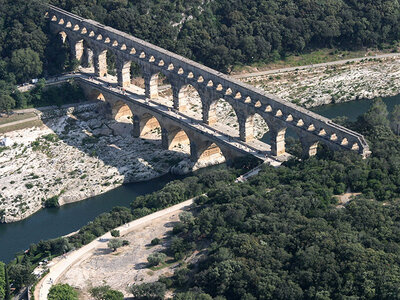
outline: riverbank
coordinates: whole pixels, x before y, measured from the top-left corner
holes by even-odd
[[[397,95],[400,91],[400,66],[399,55],[377,58],[368,58],[358,61],[350,61],[346,63],[321,66],[317,67],[312,66],[303,69],[297,68],[291,69],[287,71],[270,71],[262,75],[241,78],[242,81],[253,85],[286,100],[309,108],[334,103],[339,103],[362,99],[372,99],[378,97],[388,97]]]
[[[189,150],[178,144],[172,151],[162,150],[159,130],[152,130],[140,138],[132,138],[131,133],[131,125],[128,120],[117,122],[103,117],[103,111],[97,111],[73,113],[45,120],[43,126],[9,132],[4,135],[13,141],[13,145],[9,147],[0,147],[0,218],[2,222],[12,222],[21,220],[40,210],[48,199],[57,197],[60,205],[78,201],[104,193],[125,183],[149,180],[167,173],[170,167],[187,158]]]

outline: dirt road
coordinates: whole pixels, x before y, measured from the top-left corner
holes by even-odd
[[[88,244],[77,250],[67,254],[65,258],[61,259],[49,268],[49,272],[46,276],[42,278],[36,286],[34,294],[35,299],[43,300],[47,300],[47,296],[52,285],[56,283],[59,278],[73,265],[88,258],[97,248],[103,246],[111,237],[112,239],[110,232],[107,233]],[[139,227],[156,219],[189,206],[193,204],[193,198],[184,202],[162,210],[118,227],[116,229],[120,231],[121,237],[131,232]]]

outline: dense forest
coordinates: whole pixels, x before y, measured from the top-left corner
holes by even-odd
[[[117,1],[105,0],[77,1],[52,0],[48,2],[84,17],[91,18],[129,33],[150,42],[227,73],[233,65],[270,62],[294,54],[302,53],[325,47],[343,49],[359,49],[365,47],[380,47],[397,44],[400,32],[400,6],[397,0],[360,1],[344,0],[303,1],[263,0],[240,1],[222,0],[215,1],[185,0],[134,1],[122,0]],[[11,100],[15,84],[25,82],[30,79],[59,73],[72,70],[78,65],[70,56],[67,45],[61,45],[55,36],[50,36],[47,21],[44,17],[44,7],[40,4],[48,1],[1,0],[0,7],[0,111],[20,106]]]
[[[193,249],[207,252],[197,265],[185,265],[174,273],[173,279],[161,278],[161,283],[178,291],[176,299],[210,299],[217,296],[221,299],[400,299],[400,139],[390,129],[386,108],[382,101],[376,101],[369,111],[355,123],[348,125],[363,132],[372,144],[373,157],[365,160],[349,154],[323,152],[317,157],[302,161],[294,160],[278,169],[268,166],[257,176],[246,183],[238,184],[223,183],[197,200],[198,212],[192,222],[182,222],[173,229],[177,234],[168,251],[169,256],[191,254]],[[345,205],[339,206],[335,195],[348,191],[363,193]]]
[[[400,141],[395,124],[400,122],[400,111],[397,107],[390,117],[382,100],[376,100],[368,112],[352,123],[342,119],[342,123],[363,133],[372,147],[372,156],[364,161],[357,153],[331,152],[327,149],[321,148],[317,157],[302,160],[292,159],[278,169],[265,165],[262,172],[245,183],[234,183],[234,179],[244,170],[230,169],[207,172],[169,183],[162,190],[137,198],[129,208],[116,207],[111,212],[102,214],[73,236],[40,242],[30,247],[28,252],[17,254],[16,259],[7,266],[6,270],[10,281],[17,290],[36,279],[29,273],[42,259],[57,256],[88,243],[109,230],[127,222],[198,195],[192,217],[187,217],[174,226],[172,241],[165,254],[182,263],[171,278],[162,278],[157,283],[132,286],[132,291],[144,299],[162,299],[167,288],[174,288],[177,299],[400,299]],[[359,195],[342,206],[338,201],[337,196],[350,191]],[[203,253],[201,259],[195,264],[181,262],[196,250]]]

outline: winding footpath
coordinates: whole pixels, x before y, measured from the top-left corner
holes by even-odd
[[[49,273],[42,278],[35,287],[34,296],[35,299],[43,300],[47,300],[47,296],[52,285],[57,283],[60,277],[74,265],[79,262],[84,260],[93,254],[96,249],[105,245],[112,237],[110,231],[86,245],[68,254],[53,265],[49,267]],[[135,220],[114,229],[121,231],[120,232],[121,237],[135,230],[139,227],[147,223],[150,223],[156,219],[191,206],[193,203],[193,199],[191,199],[186,201],[154,213],[139,219]]]

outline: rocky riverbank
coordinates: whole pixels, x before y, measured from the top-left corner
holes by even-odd
[[[339,65],[320,67],[312,67],[301,70],[296,70],[288,72],[279,72],[271,74],[241,79],[244,81],[291,102],[308,107],[313,107],[333,103],[337,103],[351,101],[361,99],[372,99],[378,97],[385,97],[398,95],[400,91],[400,62],[399,57],[378,58],[367,58],[358,62],[351,62]]]
[[[53,197],[57,198],[60,205],[82,200],[105,192],[125,183],[152,179],[168,172],[170,167],[189,157],[189,150],[180,144],[171,151],[163,150],[160,141],[160,131],[156,129],[151,131],[141,138],[132,138],[131,133],[131,126],[128,122],[119,122],[104,119],[101,112],[90,112],[76,113],[50,119],[41,127],[37,127],[10,132],[5,135],[15,143],[10,147],[0,147],[0,221],[5,222],[11,222],[20,220],[27,217],[42,208],[47,200]]]

